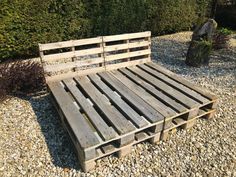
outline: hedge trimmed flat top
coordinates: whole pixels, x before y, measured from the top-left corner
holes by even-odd
[[[212,117],[217,104],[217,97],[210,92],[196,86],[181,77],[151,61],[151,32],[135,33],[107,36],[85,39],[45,44],[39,44],[41,60],[43,65],[47,84],[52,96],[52,100],[61,118],[62,123],[69,134],[77,151],[79,161],[84,171],[87,171],[95,167],[95,160],[102,157],[116,152],[120,157],[130,153],[132,145],[145,140],[156,142],[167,137],[169,132],[177,127],[188,128],[194,125],[196,118],[203,117]]]

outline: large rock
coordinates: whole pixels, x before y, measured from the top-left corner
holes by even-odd
[[[213,36],[217,26],[217,24],[214,19],[209,19],[209,20],[200,26],[197,27],[194,31],[190,45],[188,50],[186,59],[185,63],[190,66],[194,66],[197,67],[203,65],[208,65],[209,63],[209,58],[212,47],[212,42]]]

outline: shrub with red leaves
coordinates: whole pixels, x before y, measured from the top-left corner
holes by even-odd
[[[6,98],[6,95],[23,94],[33,93],[33,92],[41,90],[45,85],[45,81],[43,73],[43,69],[40,63],[29,61],[19,61],[15,62],[9,62],[1,64],[0,65],[0,99],[2,100]]]

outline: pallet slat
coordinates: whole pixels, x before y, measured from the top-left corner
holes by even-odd
[[[151,93],[161,100],[174,109],[179,112],[184,112],[188,110],[187,108],[177,102],[173,99],[164,94],[160,91],[155,88],[155,87],[141,79],[142,78],[138,77],[125,68],[118,69],[124,74],[130,79],[141,86],[145,89],[146,89]]]
[[[114,45],[106,46],[104,48],[104,52],[118,51],[119,50],[130,49],[134,48],[141,47],[149,46],[150,44],[150,42],[148,41],[137,41],[139,42],[134,42],[123,44]]]
[[[150,49],[144,49],[146,50],[142,50],[126,53],[116,54],[112,54],[105,57],[106,62],[111,61],[122,59],[127,58],[135,57],[139,56],[148,55],[151,53]]]
[[[109,73],[112,73],[120,82],[125,83],[126,86],[131,90],[138,95],[150,105],[154,108],[165,117],[171,117],[177,113],[171,109],[164,104],[160,101],[157,99],[156,99],[142,88],[138,86],[138,85],[133,82],[117,71],[113,71]]]
[[[96,67],[92,68],[84,70],[72,72],[69,72],[56,75],[48,77],[46,77],[46,82],[48,83],[53,82],[57,82],[64,79],[71,78],[78,76],[82,76],[81,75],[94,73],[101,72],[105,71],[105,68],[103,67]]]
[[[110,85],[131,104],[145,116],[149,121],[154,122],[162,122],[164,119],[163,115],[162,115],[149,105],[143,100],[139,97],[133,92],[120,82],[116,79],[110,75],[109,75],[106,73],[99,73],[98,75],[108,84]]]
[[[102,53],[102,48],[98,47],[99,48],[94,48],[75,51],[66,52],[54,54],[44,55],[43,57],[43,61],[47,61],[49,62],[56,61],[61,59],[77,57],[82,56],[89,55],[98,54]]]
[[[176,80],[173,80],[167,77],[161,73],[159,73],[156,71],[144,65],[139,65],[140,69],[141,68],[150,74],[154,75],[163,81],[164,81],[169,84],[171,84],[171,86],[183,92],[190,97],[192,97],[199,101],[200,103],[204,104],[210,101],[208,100],[210,99],[206,99],[206,98],[202,96],[198,93],[193,90],[192,90],[185,86],[177,82],[174,81]]]
[[[105,69],[106,67],[106,71],[114,70],[120,68],[132,66],[145,63],[148,62],[149,62],[149,58],[146,57],[146,58],[136,60],[123,62],[112,64],[106,64]]]
[[[82,148],[86,148],[95,145],[99,143],[99,141],[93,132],[89,125],[84,118],[76,106],[74,105],[73,100],[71,100],[69,96],[61,85],[60,83],[52,83],[47,85],[49,86],[49,87],[56,100],[65,116],[73,132],[77,138],[78,142]]]
[[[95,64],[103,63],[104,61],[105,60],[101,57],[97,58],[95,58],[83,60],[80,60],[71,62],[55,64],[50,65],[46,65],[44,68],[45,72],[57,72],[62,70],[71,69],[78,67],[82,67]]]
[[[93,125],[97,130],[99,134],[103,137],[104,140],[108,140],[116,137],[116,133],[113,128],[109,127],[106,123],[97,112],[94,108],[88,101],[84,96],[79,90],[77,87],[75,82],[71,79],[66,79],[68,80],[63,80],[63,81],[68,89],[69,89],[70,93],[74,96],[81,107],[87,115],[88,117],[91,121]]]
[[[160,72],[161,72],[166,75],[170,77],[174,80],[176,80],[176,81],[181,83],[187,87],[196,91],[202,95],[212,100],[216,100],[218,99],[217,96],[203,88],[201,88],[193,84],[182,77],[181,76],[174,73],[169,70],[166,69],[154,63],[150,63],[152,62],[148,63],[147,64],[147,65],[152,67],[152,68],[156,69]]]
[[[147,121],[131,108],[133,107],[131,107],[116,94],[104,83],[101,80],[97,75],[89,75],[89,77],[95,85],[97,85],[104,93],[108,97],[112,100],[114,105],[117,105],[122,112],[133,121],[131,122],[136,125],[136,126],[140,128],[145,126],[148,125]]]
[[[129,39],[142,38],[149,37],[151,36],[151,32],[149,31],[145,32],[135,33],[124,34],[118,35],[105,36],[103,37],[103,41],[106,42],[116,41]]]
[[[190,107],[188,108],[193,108],[201,104],[193,100],[177,90],[176,90],[160,80],[147,73],[136,67],[130,67],[129,69],[137,75],[138,75],[143,79],[157,88],[161,89],[164,92],[173,97],[174,97],[180,102],[186,106]]]
[[[124,134],[132,131],[135,130],[135,127],[118,111],[111,105],[109,101],[105,99],[104,95],[101,94],[96,88],[89,80],[88,78],[82,77],[76,77],[76,81],[90,97],[90,99],[94,101],[94,102],[100,109],[106,117],[113,125],[116,130],[121,134]]]
[[[97,38],[92,38],[77,40],[73,40],[60,42],[52,43],[43,44],[39,44],[39,47],[40,51],[53,50],[55,49],[66,48],[78,46],[92,44],[101,43],[102,41],[102,37],[95,37]]]

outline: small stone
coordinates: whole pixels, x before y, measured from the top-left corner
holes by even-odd
[[[147,171],[150,173],[152,173],[152,169],[150,167]]]

